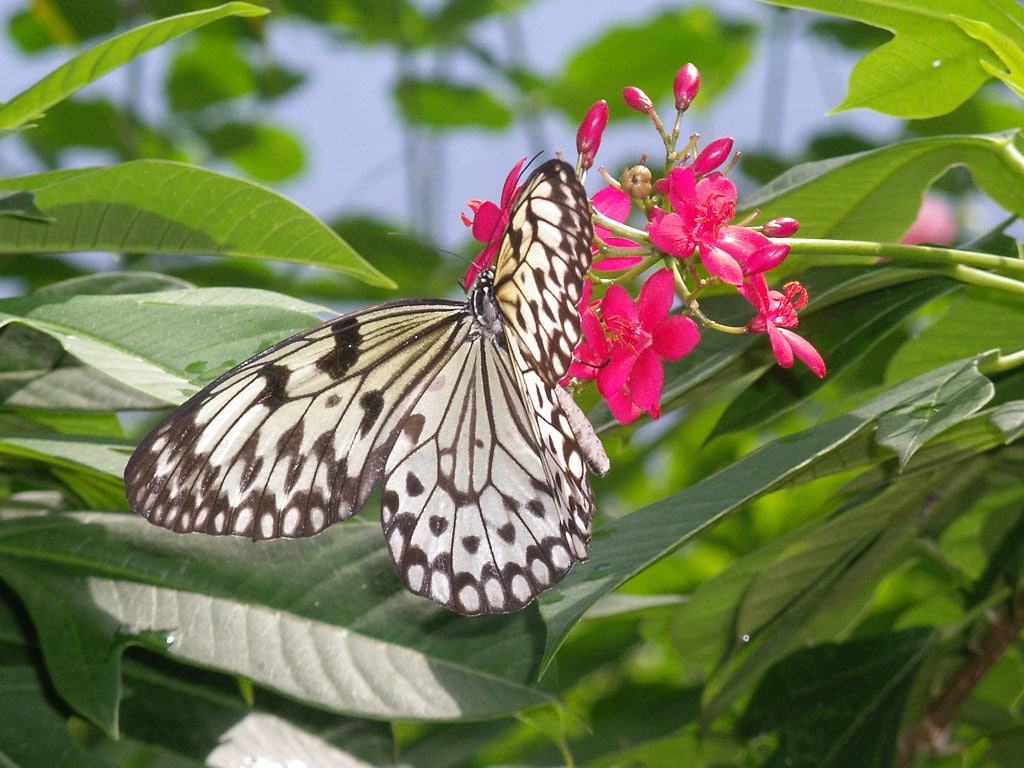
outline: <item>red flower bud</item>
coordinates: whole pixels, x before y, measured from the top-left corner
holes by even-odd
[[[634,110],[648,115],[653,110],[653,103],[646,93],[639,88],[634,86],[626,86],[622,92],[623,98],[627,106]]]
[[[796,219],[789,217],[780,217],[771,220],[763,225],[763,234],[769,237],[773,237],[784,238],[792,235],[799,229],[799,223]]]
[[[693,63],[688,63],[679,69],[675,76],[673,87],[676,108],[679,112],[687,110],[698,92],[700,81],[700,72]]]
[[[576,146],[582,160],[582,167],[586,169],[592,166],[595,155],[599,148],[602,135],[608,121],[608,106],[606,100],[599,100],[590,107],[579,126],[576,137]]]
[[[723,137],[711,141],[698,155],[692,165],[694,175],[698,177],[713,171],[725,162],[731,154],[734,140],[730,137]]]

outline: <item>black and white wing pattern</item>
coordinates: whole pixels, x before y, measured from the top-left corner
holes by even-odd
[[[584,276],[590,268],[593,233],[587,197],[571,166],[556,158],[541,165],[525,182],[510,210],[508,227],[495,264],[495,294],[504,316],[506,332],[515,342],[529,366],[550,385],[555,386],[568,369],[580,336],[580,322],[577,305],[581,295]]]
[[[309,536],[359,511],[378,482],[397,426],[410,406],[468,336],[473,320],[465,304],[437,301],[391,303],[348,315],[287,339],[224,374],[177,409],[141,442],[126,467],[125,478],[129,504],[152,523],[180,532],[198,532],[268,538]]]
[[[520,610],[587,556],[593,505],[586,468],[604,474],[609,462],[584,415],[557,382],[567,369],[580,332],[576,308],[590,260],[591,227],[585,193],[568,165],[555,159],[536,169],[517,196],[495,268],[482,271],[466,303],[426,300],[393,302],[344,316],[285,340],[222,375],[171,414],[142,441],[128,463],[124,477],[130,505],[151,522],[175,531],[246,536],[258,539],[310,536],[358,512],[381,482],[382,528],[398,574],[410,590],[466,615]]]

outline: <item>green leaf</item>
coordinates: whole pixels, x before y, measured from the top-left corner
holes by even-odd
[[[2,663],[0,667],[0,763],[15,768],[34,766],[46,766],[50,768],[111,768],[111,764],[94,756],[73,739],[63,715],[54,706],[36,670],[28,664]]]
[[[1015,400],[1001,405],[994,409],[990,417],[993,424],[997,426],[1003,435],[1007,444],[1017,440],[1024,435],[1024,400]]]
[[[722,21],[707,8],[689,8],[659,14],[637,24],[619,24],[576,52],[567,63],[561,75],[547,86],[547,92],[552,103],[563,110],[572,121],[579,121],[592,102],[601,94],[607,94],[610,83],[629,83],[640,87],[655,100],[669,95],[675,72],[689,57],[698,63],[701,71],[701,89],[697,104],[703,106],[725,90],[743,69],[749,57],[754,28],[749,25]],[[624,108],[612,109],[611,119],[635,114]]]
[[[320,307],[277,294],[252,289],[189,289],[151,293],[108,295],[87,295],[39,292],[29,297],[0,300],[0,325],[19,323],[55,338],[68,353],[123,384],[162,401],[177,404],[220,373],[278,341],[311,326]]]
[[[953,16],[953,20],[962,30],[973,38],[987,45],[1005,67],[1003,71],[989,60],[982,58],[981,63],[986,72],[999,79],[1019,97],[1024,98],[1024,49],[1020,43],[1024,38],[1024,29],[1018,29],[1018,41],[995,29],[990,24],[960,16]]]
[[[212,34],[201,36],[178,51],[173,60],[165,84],[168,101],[173,109],[179,111],[197,110],[251,93],[256,89],[256,76],[251,66],[239,49],[239,42],[235,38]]]
[[[1007,211],[1024,216],[1024,159],[1016,143],[1018,132],[1005,134],[941,137],[911,140],[870,151],[801,165],[791,169],[743,201],[745,211],[760,209],[766,219],[783,215],[796,217],[801,223],[800,236],[895,242],[899,240],[916,217],[922,195],[935,179],[954,166],[964,166],[970,170],[977,185]]]
[[[917,629],[897,633],[859,638],[844,644],[821,645],[796,652],[772,668],[758,686],[739,724],[740,733],[749,738],[768,732],[778,732],[779,742],[775,754],[765,765],[769,768],[834,768],[853,765],[863,768],[889,768],[893,763],[904,708],[915,674],[934,640],[930,631]]]
[[[373,285],[393,287],[393,283],[354,252],[335,232],[297,205],[263,187],[192,166],[166,161],[137,161],[101,168],[58,171],[0,181],[0,190],[23,190],[35,193],[37,205],[54,221],[47,223],[0,218],[0,253],[48,253],[64,251],[117,251],[212,254],[298,262],[345,272]]]
[[[8,216],[18,218],[45,222],[52,221],[36,207],[33,194],[29,192],[12,191],[14,192],[0,192],[0,217]]]
[[[216,7],[159,20],[124,33],[97,45],[76,56],[35,84],[0,107],[0,128],[14,128],[41,117],[46,110],[86,85],[141,54],[166,42],[219,19],[230,16],[254,17],[266,14],[267,9],[244,2],[231,2]]]
[[[914,377],[941,364],[992,349],[1006,355],[1024,348],[1024,326],[1021,322],[1021,300],[1002,291],[989,290],[971,286],[953,300],[938,320],[900,348],[889,363],[887,377],[895,381]]]
[[[7,434],[0,432],[0,455],[14,456],[42,461],[57,466],[75,469],[85,467],[120,480],[132,445],[126,441],[112,441],[108,439],[53,435],[49,437],[33,435]]]
[[[396,576],[378,525],[354,521],[335,526],[312,540],[257,543],[241,539],[182,536],[158,529],[136,516],[101,514],[26,518],[0,522],[0,573],[24,602],[33,618],[45,658],[60,694],[75,708],[85,707],[101,720],[117,706],[109,683],[99,692],[94,681],[117,679],[117,639],[129,637],[180,661],[237,674],[314,706],[379,719],[445,719],[493,717],[552,700],[531,685],[543,646],[543,627],[534,608],[511,616],[465,619],[408,593]]]
[[[404,120],[436,129],[449,129],[475,127],[491,130],[503,130],[509,126],[513,118],[512,111],[486,90],[476,86],[461,85],[438,79],[433,80],[405,78],[395,85],[395,95]]]
[[[905,466],[916,451],[930,439],[975,413],[991,399],[995,391],[993,383],[974,367],[955,371],[951,371],[926,401],[906,404],[882,416],[879,421],[875,439],[878,443],[891,449],[898,455],[901,465]]]
[[[589,560],[578,564],[562,582],[540,598],[541,612],[547,627],[545,666],[549,663],[570,629],[592,604],[647,567],[684,544],[728,514],[789,481],[851,441],[881,415],[903,405],[931,402],[948,380],[977,369],[977,357],[949,365],[888,390],[852,412],[799,433],[776,440],[683,491],[597,529],[591,545]]]
[[[923,305],[935,298],[958,288],[955,282],[940,278],[929,278],[888,288],[832,305],[823,311],[811,314],[800,324],[799,333],[813,342],[827,363],[830,380],[865,357],[889,334],[898,329],[901,323]],[[713,431],[713,436],[758,426],[795,407],[816,393],[825,383],[804,368],[788,370],[772,365],[766,372],[732,402]]]
[[[982,61],[991,57],[990,48],[960,28],[955,16],[969,17],[1019,39],[1024,39],[1024,10],[1013,0],[903,0],[897,4],[886,0],[763,0],[771,4],[822,12],[862,22],[892,32],[893,39],[864,57],[853,69],[847,95],[836,111],[863,107],[904,118],[932,117],[952,110],[962,103],[992,75],[982,66]]]
[[[203,135],[216,154],[228,158],[249,176],[264,182],[279,182],[294,176],[302,170],[305,160],[302,146],[296,138],[286,130],[272,126],[233,122],[223,124]]]

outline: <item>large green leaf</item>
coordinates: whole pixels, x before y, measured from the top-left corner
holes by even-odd
[[[950,378],[962,372],[977,371],[977,357],[949,365],[888,390],[852,412],[802,432],[773,441],[726,468],[683,491],[604,526],[595,532],[589,560],[577,565],[563,581],[539,600],[548,632],[545,662],[549,662],[570,629],[591,605],[631,577],[684,544],[719,520],[756,498],[780,486],[851,441],[881,415],[901,406],[930,402]]]
[[[313,325],[318,307],[265,290],[226,289],[193,289],[117,295],[85,295],[43,290],[28,297],[0,300],[0,326],[17,322],[57,339],[68,353],[119,382],[155,398],[176,405],[218,374],[285,337]]]
[[[219,19],[230,16],[252,17],[267,14],[267,9],[244,2],[231,2],[216,7],[159,20],[124,33],[84,51],[0,107],[0,128],[9,129],[18,127],[32,120],[40,118],[47,109],[86,85],[143,53],[168,41]]]
[[[784,173],[743,201],[746,210],[760,209],[767,220],[775,216],[793,216],[801,222],[800,236],[895,242],[899,240],[916,217],[922,195],[934,180],[952,166],[964,166],[970,170],[978,186],[1009,212],[1024,216],[1024,158],[1018,145],[1018,132],[1004,134],[936,137],[912,140],[861,153],[803,164]]]
[[[437,129],[449,129],[474,127],[490,130],[502,130],[508,127],[513,117],[512,111],[488,91],[477,86],[461,85],[438,79],[431,80],[407,78],[396,83],[394,94],[404,118],[407,122],[418,124]]]
[[[798,651],[774,666],[758,686],[739,724],[740,733],[750,738],[765,732],[778,732],[778,748],[766,765],[770,768],[841,768],[855,765],[859,768],[889,768],[893,762],[905,705],[914,677],[934,639],[928,629],[915,629],[897,633],[859,638],[842,645],[822,645]]]
[[[990,47],[971,35],[957,23],[957,17],[966,17],[989,26],[1015,42],[1018,48],[1024,48],[1024,9],[1012,0],[828,0],[762,0],[771,4],[817,11],[858,21],[893,32],[893,39],[870,53],[856,65],[851,75],[848,94],[837,110],[865,107],[903,118],[932,117],[952,110],[962,103],[994,74],[981,63],[993,59]]]
[[[102,514],[25,518],[0,522],[0,573],[27,606],[57,690],[74,707],[111,731],[117,699],[117,643],[130,639],[182,661],[238,674],[297,699],[331,710],[384,719],[444,719],[492,717],[552,700],[531,685],[541,658],[544,630],[535,608],[507,617],[465,619],[408,593],[395,574],[378,526],[355,521],[335,526],[313,540],[257,543],[248,540],[177,535],[155,528],[136,516]]]
[[[52,222],[25,221],[0,216],[0,253],[48,253],[64,251],[111,251],[209,254],[289,261],[342,271],[373,285],[393,287],[393,283],[361,258],[337,234],[298,205],[261,186],[188,165],[167,161],[137,161],[101,168],[64,170],[0,181],[0,191],[17,190],[35,193],[37,205]]]

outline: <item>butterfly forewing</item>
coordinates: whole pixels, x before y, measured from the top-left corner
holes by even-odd
[[[289,339],[228,372],[175,411],[143,440],[124,473],[130,504],[153,523],[181,532],[195,531],[269,538],[313,535],[331,523],[357,513],[379,479],[396,425],[414,400],[467,335],[471,321],[464,305],[447,302],[398,302],[342,317]]]
[[[505,320],[506,332],[512,337],[530,366],[551,385],[555,385],[568,369],[581,334],[577,304],[581,295],[583,279],[591,264],[592,227],[586,193],[569,165],[561,160],[550,160],[531,175],[518,194],[510,212],[508,227],[496,261],[495,292]]]

